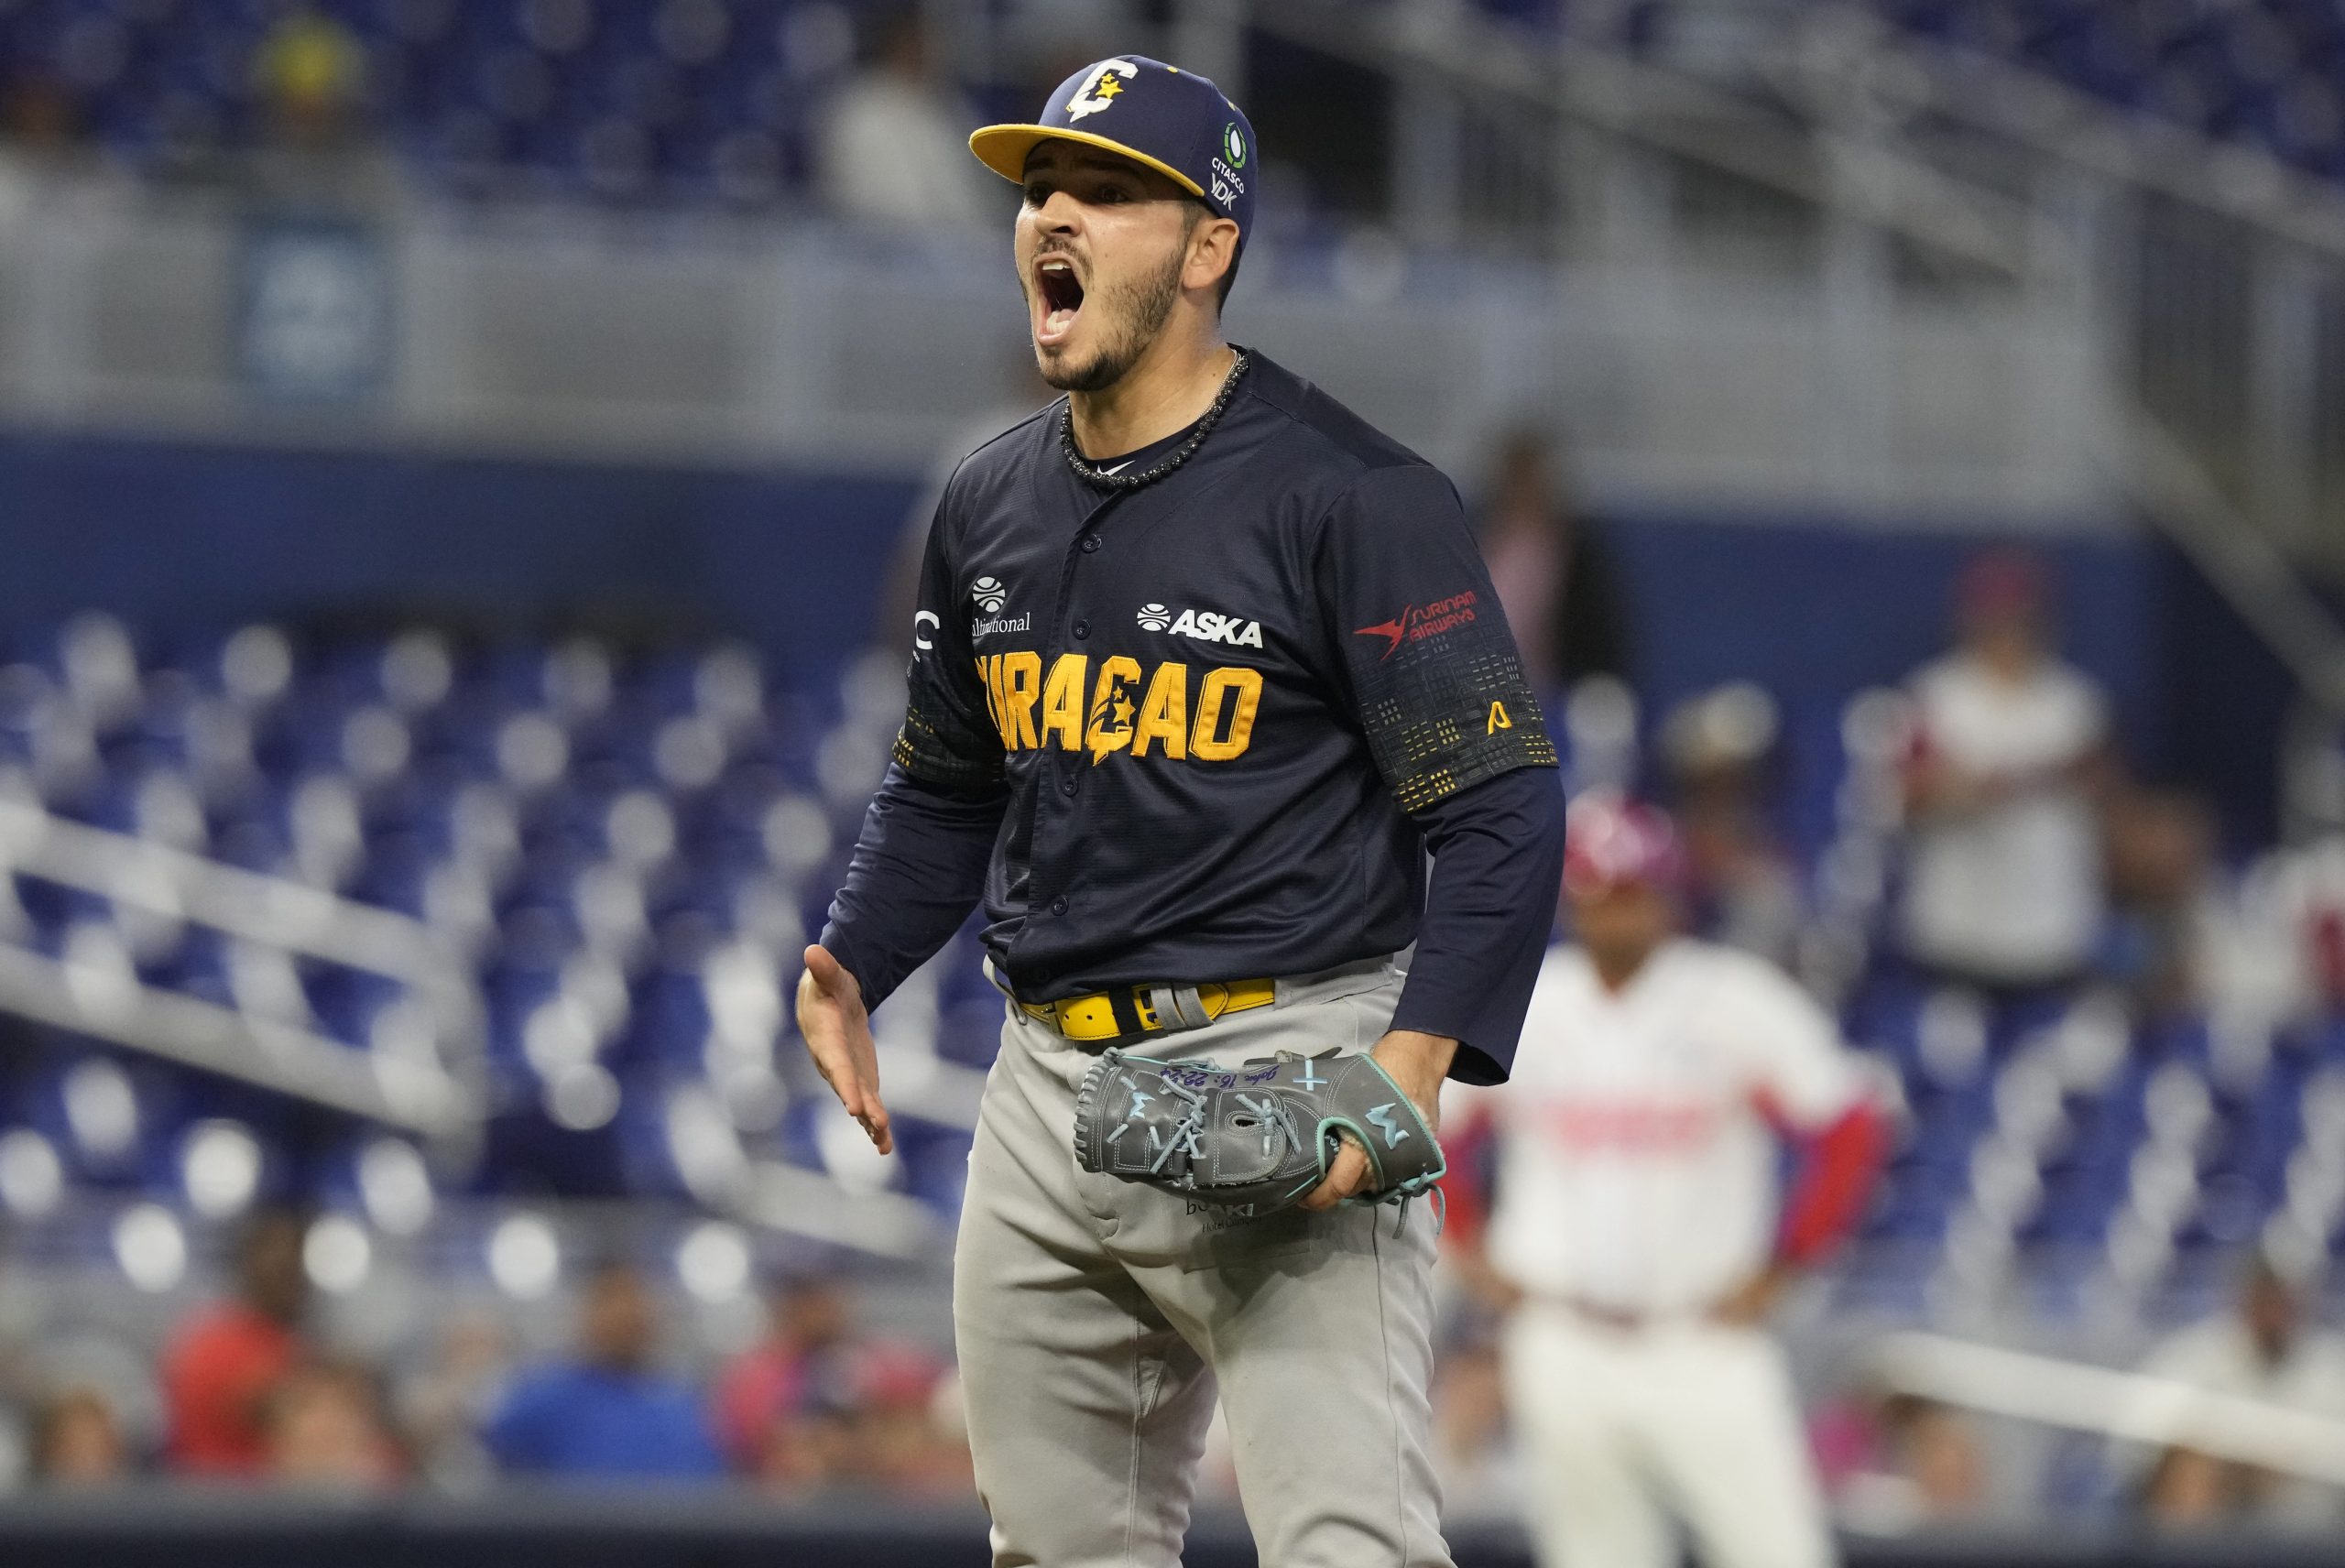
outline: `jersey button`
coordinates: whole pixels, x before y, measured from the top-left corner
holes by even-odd
[[[1062,782],[1063,792],[1072,798],[1079,792],[1079,777],[1070,774]]]
[[[1050,907],[1052,913],[1055,916],[1064,916],[1070,908],[1068,899],[1063,897],[1059,897],[1053,901]]]
[[[1090,625],[1086,619],[1078,619],[1073,623],[1072,630],[1074,637],[1079,639],[1086,639],[1090,630]]]
[[[1095,533],[1087,533],[1080,539],[1080,548],[1086,553],[1095,553],[1101,548],[1102,539]]]

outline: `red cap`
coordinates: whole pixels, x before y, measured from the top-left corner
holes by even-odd
[[[1625,885],[1638,884],[1665,888],[1676,885],[1683,868],[1676,833],[1667,814],[1658,808],[1605,789],[1585,792],[1571,802],[1567,810],[1564,883],[1566,890],[1576,895],[1590,895]]]

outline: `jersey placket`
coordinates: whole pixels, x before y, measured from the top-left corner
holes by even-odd
[[[1026,944],[1037,913],[1063,920],[1074,907],[1068,889],[1074,867],[1080,865],[1085,791],[1085,754],[1079,744],[1073,751],[1053,745],[1041,747],[1029,800],[1028,919],[1012,948]],[[1085,652],[1093,625],[1078,593],[1080,570],[1105,548],[1100,526],[1108,512],[1136,491],[1118,491],[1100,499],[1086,512],[1064,548],[1042,659],[1043,669],[1051,670],[1064,654]],[[1066,942],[1053,928],[1042,945],[1062,951]]]

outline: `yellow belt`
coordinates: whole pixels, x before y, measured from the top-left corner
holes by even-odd
[[[1198,1025],[1162,1018],[1153,999],[1154,993],[1164,989],[1194,990],[1205,1022],[1233,1012],[1271,1005],[1275,1000],[1275,981],[1267,978],[1218,983],[1201,983],[1192,987],[1133,986],[1080,996],[1049,1003],[1018,1003],[1024,1012],[1074,1041],[1098,1041],[1140,1032],[1159,1032]],[[1137,1030],[1118,1018],[1118,1002],[1122,1001],[1140,1026]]]

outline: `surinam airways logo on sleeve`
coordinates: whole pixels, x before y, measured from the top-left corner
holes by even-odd
[[[1094,66],[1077,91],[1069,100],[1066,112],[1071,122],[1110,108],[1114,100],[1124,89],[1124,81],[1138,77],[1138,68],[1132,62],[1120,59],[1109,59]]]
[[[1471,590],[1423,605],[1409,605],[1393,620],[1356,628],[1354,636],[1383,637],[1389,642],[1380,658],[1388,660],[1405,643],[1416,643],[1434,637],[1477,620],[1478,594]]]

